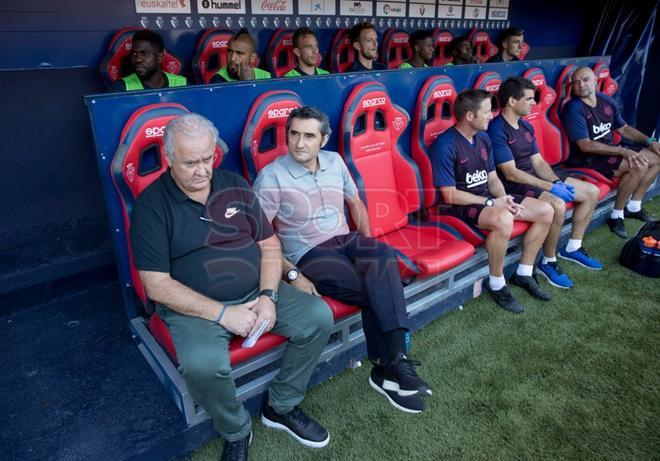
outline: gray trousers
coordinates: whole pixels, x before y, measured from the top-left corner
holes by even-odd
[[[240,440],[248,435],[251,429],[251,418],[244,406],[236,400],[236,391],[234,382],[230,375],[231,370],[228,346],[234,335],[218,324],[201,318],[183,315],[165,307],[159,306],[158,313],[167,325],[175,346],[181,372],[192,397],[212,417],[215,429],[228,441]],[[269,399],[276,412],[286,413],[302,401],[310,378],[317,365],[319,356],[327,343],[334,322],[331,310],[322,299],[302,292],[285,283],[280,283],[278,290],[280,298],[276,308],[277,320],[272,332],[289,338],[279,372],[269,387]],[[246,302],[257,297],[258,289],[242,299],[227,302],[233,304]]]

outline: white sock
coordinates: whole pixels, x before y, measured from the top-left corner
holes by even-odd
[[[622,210],[618,210],[613,208],[610,217],[610,219],[623,219],[624,217],[624,211]]]
[[[489,285],[492,290],[497,291],[503,288],[506,284],[506,282],[504,276],[497,276],[489,275]]]
[[[556,256],[550,257],[546,257],[545,254],[542,258],[542,265],[544,265],[553,262],[557,262],[557,260]]]
[[[526,277],[532,276],[533,270],[533,266],[531,265],[519,264],[516,273],[521,276],[528,276]]]
[[[568,252],[572,252],[577,250],[581,247],[582,243],[582,239],[569,239],[567,244],[566,247],[566,251]]]
[[[630,212],[637,212],[641,210],[641,205],[642,201],[640,200],[629,200],[626,207]]]

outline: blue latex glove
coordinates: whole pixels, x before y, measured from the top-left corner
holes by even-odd
[[[574,197],[574,187],[570,185],[564,184],[563,182],[559,182],[554,184],[549,192],[563,200],[563,201],[568,202],[573,201]]]

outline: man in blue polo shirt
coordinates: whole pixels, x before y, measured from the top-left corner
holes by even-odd
[[[406,357],[405,336],[410,327],[395,251],[390,247],[372,238],[367,210],[345,165],[338,153],[320,150],[329,140],[330,132],[328,116],[316,108],[308,106],[291,111],[286,126],[288,154],[273,161],[261,171],[255,183],[255,189],[266,216],[272,221],[283,244],[286,258],[283,262],[289,283],[308,293],[325,295],[361,308],[369,358],[375,363],[368,382],[375,390],[385,396],[394,407],[405,412],[418,413],[424,409],[423,397],[431,394],[431,389],[416,373],[414,363]],[[358,230],[351,232],[344,214],[345,203]]]
[[[157,312],[166,324],[175,346],[180,370],[192,396],[213,419],[214,427],[226,439],[221,460],[246,460],[252,434],[250,414],[236,398],[228,347],[234,335],[247,336],[266,324],[266,329],[289,339],[278,374],[269,386],[269,395],[263,410],[262,421],[267,426],[286,431],[303,445],[320,448],[329,442],[329,433],[298,407],[333,326],[332,312],[321,299],[304,293],[281,281],[281,255],[279,242],[246,181],[234,173],[212,168],[218,132],[211,122],[198,114],[187,114],[172,121],[165,127],[164,148],[169,168],[138,197],[131,218],[131,240],[134,263],[148,295],[157,304]]]
[[[618,175],[619,181],[616,199],[608,224],[611,231],[621,238],[627,238],[628,235],[624,225],[624,216],[647,221],[653,220],[640,206],[644,195],[657,176],[660,166],[660,143],[655,139],[647,136],[625,122],[620,114],[615,101],[611,97],[596,91],[597,79],[592,69],[588,67],[580,67],[572,75],[571,80],[574,97],[568,101],[561,114],[562,123],[570,142],[570,155],[566,165],[592,168],[610,179]],[[614,145],[613,130],[617,131],[621,136],[635,143],[631,145]]]
[[[565,218],[566,202],[573,201],[575,205],[570,239],[565,247],[559,253],[559,257],[576,263],[584,267],[595,270],[602,270],[602,264],[594,258],[590,257],[582,246],[582,239],[591,219],[599,197],[599,189],[592,184],[562,175],[562,169],[555,170],[544,160],[536,143],[534,130],[531,124],[521,117],[529,114],[535,103],[535,86],[530,80],[520,77],[509,77],[499,88],[499,100],[502,107],[501,114],[489,124],[488,133],[492,143],[495,163],[500,173],[505,189],[508,193],[529,196],[551,203],[554,210],[554,218],[543,247],[543,258],[538,267],[540,273],[546,277],[551,284],[557,287],[567,289],[573,287],[573,282],[561,269],[557,262],[557,245]]]
[[[431,148],[431,159],[435,186],[439,188],[444,202],[451,205],[444,211],[489,232],[485,244],[488,252],[489,274],[486,289],[500,307],[514,313],[522,313],[525,309],[512,295],[506,284],[503,271],[506,251],[515,220],[521,219],[532,223],[524,237],[524,249],[516,272],[511,278],[512,283],[525,289],[535,298],[547,301],[551,296],[540,287],[533,273],[533,265],[537,254],[546,236],[553,217],[553,209],[549,204],[534,198],[521,195],[507,195],[504,188],[495,171],[490,139],[485,132],[492,117],[490,93],[482,90],[468,89],[459,94],[454,105],[455,125],[437,138]]]

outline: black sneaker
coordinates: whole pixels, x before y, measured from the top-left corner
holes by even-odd
[[[615,219],[609,218],[607,224],[611,231],[619,237],[623,239],[628,239],[628,234],[625,228],[624,223],[624,218],[619,218]]]
[[[374,365],[371,372],[369,380],[370,386],[379,393],[386,397],[392,406],[401,411],[408,413],[417,414],[422,412],[425,408],[424,400],[419,395],[401,396],[397,391],[389,390],[384,388],[385,376],[385,368],[379,365]]]
[[[425,381],[420,378],[416,372],[415,367],[421,364],[417,361],[410,360],[403,354],[399,354],[395,361],[390,364],[385,370],[385,380],[383,386],[384,389],[396,392],[402,397],[406,397],[414,395],[427,396],[432,395],[432,391],[429,385]]]
[[[309,417],[297,406],[292,410],[285,414],[279,414],[267,403],[263,409],[261,420],[264,425],[268,427],[284,431],[301,444],[308,447],[315,448],[320,448],[324,447],[329,443],[330,437],[329,432],[317,422]]]
[[[499,290],[492,290],[487,280],[485,283],[486,289],[491,296],[499,306],[511,312],[518,314],[524,312],[524,308],[512,295],[510,289],[506,285]]]
[[[655,220],[648,214],[646,212],[643,208],[636,212],[632,212],[625,208],[624,211],[624,217],[627,218],[637,219],[646,222],[651,222]]]
[[[533,276],[522,276],[516,273],[509,279],[511,283],[524,289],[534,297],[540,300],[547,301],[551,300],[551,295],[542,289],[539,285],[535,275]]]
[[[249,435],[243,439],[235,441],[230,442],[225,440],[221,457],[220,461],[248,461],[248,448],[251,443],[252,439],[252,430]]]

